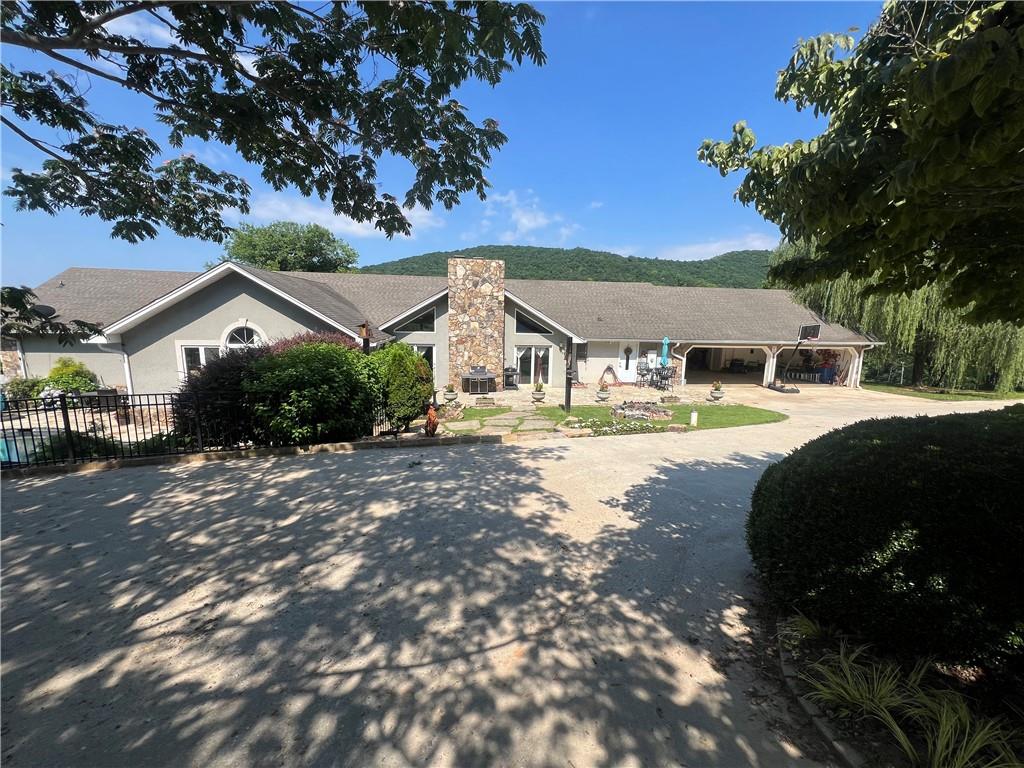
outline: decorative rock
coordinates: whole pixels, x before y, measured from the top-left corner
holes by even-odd
[[[477,406],[493,406],[497,403],[493,397],[485,396],[481,396],[476,399],[475,404]]]

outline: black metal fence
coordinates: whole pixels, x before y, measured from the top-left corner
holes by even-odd
[[[212,398],[180,393],[128,395],[102,392],[19,399],[5,399],[0,414],[0,465],[5,468],[25,466],[70,464],[104,460],[196,453],[293,444],[279,439],[271,439],[259,425],[255,412],[242,393],[224,393]],[[372,424],[367,427],[365,436],[385,434],[392,431],[382,399],[373,406]]]

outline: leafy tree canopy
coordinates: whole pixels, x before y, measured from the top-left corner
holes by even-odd
[[[247,263],[261,269],[277,271],[338,272],[347,271],[355,265],[359,255],[349,244],[337,238],[325,227],[315,224],[301,224],[294,222],[282,221],[263,226],[243,223],[228,236],[222,259]]]
[[[111,82],[149,98],[174,148],[190,137],[234,147],[243,159],[260,167],[263,179],[277,190],[294,186],[304,195],[330,200],[337,214],[372,223],[390,236],[411,231],[404,209],[438,202],[451,209],[467,191],[484,198],[488,183],[483,174],[493,152],[507,140],[493,118],[475,124],[451,92],[471,78],[495,85],[518,63],[544,63],[540,31],[544,17],[530,5],[478,1],[459,3],[340,2],[308,7],[288,2],[190,3],[175,2],[4,2],[1,9],[3,46],[29,50],[39,57],[39,70],[22,69],[6,57],[2,69],[3,124],[48,157],[37,172],[14,169],[8,191],[20,209],[55,211],[69,207],[112,223],[112,235],[134,242],[155,236],[160,225],[184,236],[220,241],[229,234],[221,210],[232,206],[248,213],[249,184],[234,174],[216,171],[188,155],[160,162],[161,147],[139,127],[109,124],[91,110],[86,98],[90,79]],[[377,161],[383,154],[406,158],[415,169],[411,186],[400,196],[377,190]],[[137,36],[144,25],[160,30],[158,34]]]
[[[499,259],[506,262],[506,277],[518,279],[617,281],[649,282],[662,285],[683,286],[708,286],[761,288],[767,275],[769,250],[747,250],[730,252],[708,259],[695,261],[643,258],[581,248],[560,248],[507,245],[489,245],[448,252],[432,252],[390,262],[365,267],[360,271],[386,274],[447,275],[447,259],[456,257]]]
[[[55,335],[61,345],[68,346],[99,333],[98,326],[78,319],[64,320],[52,313],[52,309],[37,304],[37,297],[30,288],[5,286],[0,291],[2,298],[2,329],[0,333],[3,337],[14,338],[30,334]]]
[[[745,174],[735,196],[778,225],[789,241],[815,240],[819,258],[790,260],[773,269],[773,274],[791,284],[806,285],[847,274],[856,279],[870,279],[871,292],[898,293],[935,284],[941,275],[941,299],[950,306],[964,310],[963,318],[973,322],[1000,320],[1024,324],[1024,98],[1024,4],[959,2],[887,3],[878,20],[855,47],[850,36],[828,34],[801,42],[778,80],[775,98],[828,117],[828,128],[813,140],[756,148],[756,135],[743,121],[735,124],[730,142],[704,140],[697,157],[726,175],[737,170]]]

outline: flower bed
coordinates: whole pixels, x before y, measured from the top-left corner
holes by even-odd
[[[593,436],[619,435],[628,434],[656,433],[666,431],[666,426],[648,421],[632,421],[622,420],[610,422],[600,419],[586,419],[578,422],[573,426],[578,429],[589,429]]]
[[[670,420],[673,414],[671,410],[655,402],[635,401],[627,401],[610,409],[614,419],[650,421],[655,420]]]

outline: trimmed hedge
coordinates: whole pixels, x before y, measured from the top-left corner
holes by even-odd
[[[815,439],[766,470],[755,488],[747,528],[747,544],[770,597],[787,608],[854,633],[891,652],[933,657],[950,663],[1019,664],[1024,660],[1024,404],[995,411],[934,417],[898,418],[860,422]]]

